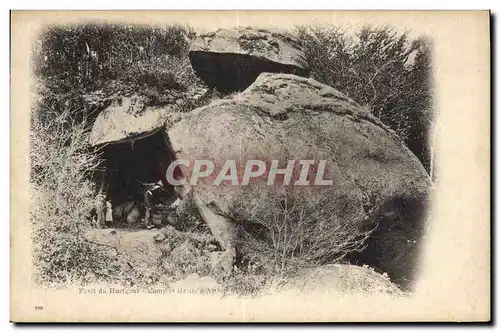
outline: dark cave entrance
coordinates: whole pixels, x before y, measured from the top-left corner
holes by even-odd
[[[214,88],[223,93],[228,93],[236,91],[242,91],[249,87],[257,78],[260,74],[265,72],[274,73],[283,73],[292,74],[304,77],[310,77],[310,69],[301,68],[293,65],[279,63],[267,59],[245,54],[225,53],[220,53],[204,51],[191,51],[189,55],[192,66],[196,73],[210,88]]]
[[[163,128],[146,136],[109,144],[103,148],[102,157],[104,162],[98,175],[97,184],[112,204],[113,208],[114,222],[125,222],[128,214],[135,206],[140,212],[141,218],[144,214],[144,208],[143,195],[147,189],[147,185],[160,182],[165,186],[160,199],[164,202],[174,199],[175,194],[172,186],[167,183],[165,176],[166,169],[171,162],[175,160],[175,155],[172,150],[168,136]]]

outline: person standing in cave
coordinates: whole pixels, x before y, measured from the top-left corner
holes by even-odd
[[[152,222],[152,216],[157,211],[155,206],[157,197],[165,190],[161,181],[155,183],[151,183],[143,184],[145,186],[145,190],[143,194],[144,203],[145,207],[145,216],[144,221],[145,225],[148,229],[156,227]]]
[[[99,228],[105,228],[106,226],[106,196],[100,191],[96,196],[94,204],[94,208],[96,213],[97,220],[96,221],[96,226]]]
[[[105,221],[107,225],[112,225],[113,223],[113,214],[112,216],[113,211],[113,207],[111,202],[108,197],[105,202],[105,211],[106,209],[105,216]]]

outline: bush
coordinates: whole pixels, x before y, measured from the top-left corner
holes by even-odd
[[[57,283],[88,283],[109,278],[120,272],[120,264],[112,260],[106,255],[105,248],[86,242],[83,237],[83,231],[91,225],[89,217],[94,206],[95,189],[89,178],[100,163],[96,155],[87,151],[87,130],[85,121],[76,124],[69,110],[62,113],[51,121],[41,122],[37,116],[38,112],[33,112],[30,135],[31,193],[30,219],[32,228],[35,273],[34,277],[37,284],[47,285]]]
[[[186,26],[175,25],[171,26],[136,26],[93,24],[79,25],[54,26],[48,27],[33,44],[34,73],[39,77],[56,77],[71,84],[71,86],[81,86],[88,89],[94,89],[96,83],[102,82],[102,79],[116,79],[128,71],[131,67],[147,65],[154,59],[160,65],[168,63],[169,58],[186,56],[191,40],[194,36],[193,30]]]
[[[372,230],[363,230],[358,221],[346,218],[350,213],[341,213],[344,205],[341,199],[334,201],[327,199],[328,195],[322,195],[323,198],[313,199],[308,196],[291,191],[274,192],[272,196],[273,201],[270,208],[253,210],[240,227],[242,235],[240,246],[242,255],[246,257],[253,270],[260,270],[263,274],[286,275],[300,268],[319,266],[328,263],[341,262],[347,254],[364,249],[364,243],[370,235]],[[242,221],[246,209],[242,206],[235,205],[232,212]]]
[[[430,172],[430,149],[427,142],[433,117],[432,71],[431,64],[431,42],[423,37],[413,40],[408,37],[408,33],[396,31],[389,27],[367,27],[354,31],[344,29],[334,26],[316,26],[314,27],[298,27],[299,35],[303,45],[307,61],[311,67],[313,77],[317,80],[341,91],[362,105],[367,105],[374,115],[395,131],[422,163],[426,169]]]
[[[79,119],[86,117],[91,121],[106,104],[106,100],[116,96],[128,96],[135,94],[152,96],[158,102],[158,106],[168,103],[166,99],[168,90],[180,92],[184,92],[190,89],[203,86],[202,82],[197,78],[189,62],[188,53],[191,40],[195,35],[190,27],[177,25],[169,26],[131,26],[89,24],[83,25],[52,26],[46,29],[33,44],[32,68],[35,75],[45,88],[39,98],[43,104],[48,105],[58,114],[70,107]]]

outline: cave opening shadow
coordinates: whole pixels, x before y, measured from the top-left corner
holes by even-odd
[[[304,77],[310,77],[310,69],[298,67],[294,65],[275,62],[265,58],[246,54],[226,53],[220,53],[205,51],[191,51],[189,54],[190,60],[196,73],[210,88],[214,88],[223,93],[229,93],[237,91],[242,91],[249,87],[257,78],[260,74],[266,72],[292,74]]]
[[[102,156],[103,166],[96,180],[97,187],[101,189],[113,206],[113,224],[120,224],[126,222],[127,216],[133,209],[137,209],[139,219],[144,216],[145,209],[143,196],[150,184],[161,182],[164,188],[159,198],[165,203],[175,200],[175,193],[172,186],[166,181],[166,170],[168,166],[176,157],[172,150],[169,138],[164,130],[158,130],[148,135],[134,139],[109,144],[103,148]]]

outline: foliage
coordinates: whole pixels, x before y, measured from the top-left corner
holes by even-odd
[[[231,214],[240,220],[246,220],[240,226],[242,236],[240,246],[242,252],[248,259],[254,270],[261,270],[264,274],[279,275],[285,275],[300,268],[319,266],[328,263],[341,262],[347,254],[364,249],[364,243],[373,230],[362,230],[358,221],[347,219],[342,212],[344,204],[341,199],[335,201],[327,198],[328,194],[314,200],[292,190],[276,191],[271,194],[272,207],[265,209],[253,209],[248,217],[249,210],[237,202],[232,208]]]
[[[343,92],[359,103],[366,105],[371,109],[372,113],[393,129],[421,161],[428,171],[430,164],[430,153],[426,139],[429,135],[433,105],[431,70],[431,46],[429,40],[422,38],[411,40],[407,33],[398,32],[389,27],[365,27],[355,31],[348,30],[333,26],[298,27],[300,39],[303,43],[306,58],[311,67],[314,78]]]
[[[169,57],[180,57],[185,55],[194,32],[190,28],[182,26],[167,26],[163,27],[89,24],[85,25],[52,26],[47,29],[34,44],[35,75],[41,77],[55,76],[59,78],[90,89],[100,78],[117,78],[128,73],[129,69],[146,65],[153,59],[160,65],[162,61],[167,63]]]
[[[187,54],[191,40],[194,36],[193,30],[186,26],[131,26],[119,25],[81,24],[79,25],[55,26],[48,27],[33,44],[33,73],[45,88],[42,98],[44,104],[51,104],[54,111],[58,113],[67,108],[73,109],[79,118],[86,117],[91,121],[106,104],[107,99],[116,96],[129,96],[133,94],[144,94],[157,96],[160,103],[169,90],[183,92],[202,85],[189,63]]]
[[[176,231],[173,227],[169,226],[162,230],[163,238],[160,248],[162,252],[161,265],[161,270],[165,276],[172,280],[179,280],[193,273],[197,273],[202,276],[209,275],[211,270],[211,264],[207,247],[213,242],[213,238],[207,234],[200,234],[189,232]]]
[[[120,272],[120,264],[108,257],[104,248],[86,242],[83,237],[83,231],[90,226],[89,217],[94,206],[94,186],[88,178],[99,164],[96,154],[88,152],[86,148],[87,131],[85,121],[76,123],[69,110],[54,118],[51,122],[41,123],[34,112],[30,131],[31,195],[30,218],[32,229],[34,255],[35,281],[39,284],[47,285],[55,283],[88,283],[110,278]]]

